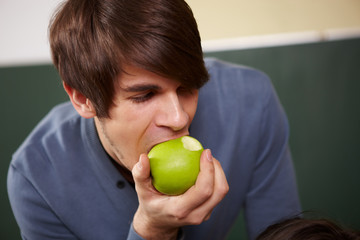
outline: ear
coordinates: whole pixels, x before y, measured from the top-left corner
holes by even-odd
[[[94,107],[90,100],[83,95],[83,94],[76,90],[71,87],[64,82],[63,81],[63,85],[65,90],[69,97],[71,102],[75,109],[79,114],[80,115],[85,118],[92,118],[96,116],[96,112]]]

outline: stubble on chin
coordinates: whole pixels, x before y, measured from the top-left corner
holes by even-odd
[[[103,147],[108,154],[117,162],[121,165],[125,167],[128,167],[123,164],[123,162],[124,156],[120,150],[116,145],[111,139],[109,136],[109,135],[106,130],[104,120],[102,119],[96,118],[95,122],[96,122],[97,131],[99,135],[100,141]]]

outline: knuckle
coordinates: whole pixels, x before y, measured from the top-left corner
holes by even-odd
[[[214,162],[217,166],[221,166],[220,161],[214,158],[213,162],[214,160]]]
[[[207,199],[211,197],[213,193],[213,188],[211,186],[207,186],[201,189],[201,194],[203,199]]]
[[[190,225],[200,225],[204,220],[204,218],[202,217],[195,217],[190,220]]]
[[[139,178],[139,174],[137,170],[137,168],[136,170],[134,166],[134,169],[132,171],[132,175],[135,181],[136,180]]]
[[[221,186],[219,191],[220,191],[221,194],[225,196],[229,191],[229,185],[227,184],[225,184]]]
[[[177,220],[181,220],[185,219],[188,215],[188,212],[185,210],[179,209],[174,212],[174,216]]]
[[[209,213],[204,219],[204,221],[208,221],[210,219],[211,215],[211,213]]]
[[[203,219],[196,219],[193,223],[192,225],[200,225],[203,221]]]
[[[212,175],[216,174],[215,173],[215,166],[213,165],[209,167],[208,167],[207,171]]]

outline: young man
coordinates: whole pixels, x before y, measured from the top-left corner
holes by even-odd
[[[288,147],[288,127],[285,115],[267,77],[258,71],[209,59],[204,62],[197,25],[190,9],[183,0],[147,0],[133,1],[111,0],[69,0],[60,7],[50,24],[50,42],[54,64],[57,68],[71,102],[56,107],[39,124],[14,155],[9,171],[8,180],[9,196],[23,239],[224,239],[242,209],[245,213],[249,235],[252,239],[263,229],[274,221],[298,212],[299,206],[294,174]],[[200,173],[195,185],[181,196],[168,196],[158,193],[151,184],[149,161],[146,155],[153,146],[161,142],[189,134],[199,139],[207,149],[203,152],[200,162]]]

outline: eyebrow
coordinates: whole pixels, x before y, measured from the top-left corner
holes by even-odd
[[[160,86],[153,84],[134,84],[136,85],[128,86],[121,89],[127,92],[139,92],[151,90],[160,90],[161,88]]]

